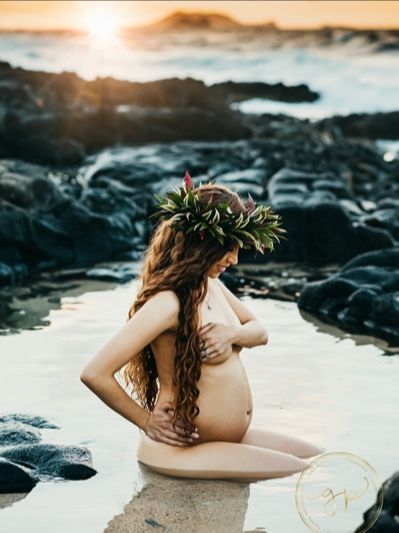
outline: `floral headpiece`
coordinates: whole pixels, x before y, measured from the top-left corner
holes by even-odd
[[[199,198],[199,191],[195,190],[190,174],[186,171],[182,188],[178,189],[172,187],[173,191],[169,192],[164,196],[153,194],[159,203],[159,209],[150,216],[150,218],[159,217],[172,220],[171,227],[183,229],[187,233],[198,230],[201,240],[205,237],[206,230],[223,245],[225,237],[237,244],[242,248],[254,248],[263,254],[266,247],[271,252],[274,248],[274,241],[280,242],[279,238],[285,238],[282,234],[287,232],[280,225],[280,216],[272,212],[271,208],[263,205],[256,206],[254,201],[249,193],[245,205],[247,212],[238,215],[232,212],[228,202],[220,202],[213,205],[208,201]],[[208,184],[213,184],[216,180],[210,180]]]

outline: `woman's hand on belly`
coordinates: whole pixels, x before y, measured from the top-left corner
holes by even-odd
[[[173,405],[169,401],[155,406],[154,410],[150,415],[145,428],[145,432],[147,436],[156,441],[176,446],[188,446],[196,442],[199,437],[198,431],[193,432],[190,437],[185,437],[184,425],[180,422],[176,422],[176,429],[173,428],[172,421],[172,415],[169,411],[173,411]]]

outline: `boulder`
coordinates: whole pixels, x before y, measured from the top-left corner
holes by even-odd
[[[331,174],[308,173],[285,167],[272,176],[268,183],[268,196],[272,208],[279,213],[287,233],[287,238],[277,249],[273,257],[277,260],[299,260],[322,264],[330,262],[343,262],[358,254],[373,249],[388,248],[394,246],[395,240],[388,227],[378,228],[366,224],[359,215],[363,214],[362,208],[348,209],[347,202],[356,199],[343,180]]]
[[[366,530],[372,533],[394,533],[398,530],[397,511],[399,503],[399,471],[396,471],[391,477],[384,481],[377,495],[377,500],[373,506],[366,510],[363,514],[363,518],[364,522],[356,529],[354,533],[361,533]],[[373,520],[378,512],[377,521]],[[374,522],[372,526],[370,528],[370,523]],[[380,511],[381,502],[382,500],[382,507]]]
[[[372,335],[385,339],[396,346],[399,340],[399,247],[388,250],[380,250],[359,255],[344,265],[338,273],[324,280],[309,283],[302,289],[298,301],[299,308],[315,314],[325,321],[332,323],[350,332]]]
[[[92,466],[91,455],[90,451],[82,447],[56,444],[36,443],[37,444],[23,445],[12,447],[8,447],[0,451],[0,456],[17,464],[21,464],[26,465],[30,468],[35,470],[39,478],[44,476],[59,477],[66,479],[88,479],[97,473]]]
[[[32,490],[37,483],[37,480],[31,472],[30,469],[21,465],[0,457],[0,493],[13,493],[28,492]]]
[[[97,471],[93,468],[91,453],[86,447],[46,443],[41,442],[41,434],[40,429],[59,429],[57,425],[40,416],[21,413],[17,413],[0,416],[0,493],[10,493],[29,492],[38,482],[61,477],[65,479],[87,479],[95,475]]]

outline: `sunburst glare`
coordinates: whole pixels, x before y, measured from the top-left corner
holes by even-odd
[[[78,10],[78,17],[85,30],[82,36],[82,52],[79,58],[79,63],[88,78],[103,76],[109,73],[108,69],[110,64],[114,64],[116,60],[121,62],[128,61],[128,51],[125,41],[126,37],[124,33],[123,21],[125,21],[125,3],[106,1],[76,2]]]
[[[93,3],[92,9],[87,14],[87,20],[86,25],[89,32],[93,37],[101,41],[107,41],[115,37],[120,26],[120,22],[117,17],[115,12],[112,8],[112,3],[108,4],[102,3]]]

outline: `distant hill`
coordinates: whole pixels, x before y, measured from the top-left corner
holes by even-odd
[[[175,31],[188,30],[201,30],[224,31],[238,30],[243,28],[254,27],[252,26],[244,25],[226,15],[218,13],[187,12],[177,11],[155,23],[146,26],[146,28],[155,30],[166,31],[177,30]],[[274,27],[274,23],[262,24],[261,27]]]

